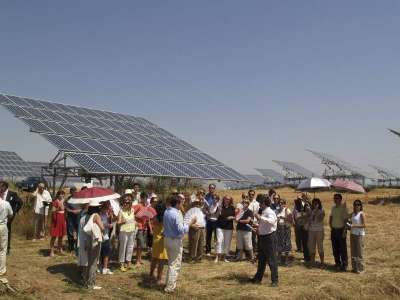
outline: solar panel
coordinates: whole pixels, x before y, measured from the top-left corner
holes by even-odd
[[[284,176],[278,172],[272,169],[261,169],[257,168],[254,170],[256,170],[262,174],[264,178],[265,179],[270,182],[275,182],[284,183]]]
[[[389,131],[396,135],[400,137],[400,131],[392,130],[393,129],[388,129]]]
[[[0,103],[30,127],[30,131],[38,133],[69,157],[89,173],[98,174],[123,174],[132,175],[177,177],[243,181],[248,181],[244,176],[162,128],[143,118],[122,114],[50,102],[0,94]]]
[[[23,177],[34,176],[34,172],[29,164],[22,160],[22,158],[18,156],[15,152],[5,151],[0,151],[0,178],[13,177]]]
[[[245,175],[251,183],[255,184],[256,185],[260,185],[264,184],[265,180],[264,176],[262,176],[254,174],[248,174],[250,175]]]
[[[333,155],[322,152],[320,152],[312,150],[306,150],[313,154],[317,157],[321,159],[324,164],[328,163],[334,165],[344,172],[347,172],[354,176],[359,176],[372,179],[376,177],[375,176],[363,170],[356,166],[352,165],[352,164],[341,159]]]
[[[279,165],[286,171],[287,171],[294,174],[293,175],[297,176],[301,178],[310,178],[314,176],[314,172],[311,171],[293,162],[289,162],[283,161],[274,160],[272,161],[276,163]]]
[[[379,175],[380,175],[385,179],[393,179],[397,180],[400,179],[400,174],[391,170],[390,170],[386,168],[381,167],[374,165],[370,165],[370,167],[371,167],[377,171]]]

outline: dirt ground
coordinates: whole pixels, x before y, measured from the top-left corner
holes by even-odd
[[[165,295],[161,289],[150,283],[148,275],[149,267],[148,260],[143,266],[124,273],[115,270],[114,275],[98,275],[97,284],[104,288],[98,291],[88,291],[78,284],[79,279],[74,256],[70,254],[49,258],[48,253],[48,240],[35,242],[28,240],[21,234],[14,234],[12,244],[12,252],[7,261],[7,278],[17,293],[7,292],[0,283],[0,299],[208,299],[308,299],[400,299],[400,231],[399,227],[400,207],[397,203],[387,205],[364,205],[367,223],[367,233],[365,241],[365,257],[366,273],[359,275],[350,272],[342,273],[335,272],[332,267],[333,261],[329,232],[326,219],[324,247],[327,265],[326,269],[319,268],[309,269],[302,264],[301,255],[293,252],[294,259],[289,267],[279,267],[279,287],[273,289],[269,285],[270,279],[268,270],[262,285],[251,285],[246,281],[256,272],[256,265],[246,262],[214,263],[211,259],[205,259],[199,264],[184,263],[180,275],[177,292],[172,295]],[[363,201],[383,196],[400,195],[400,190],[379,189],[361,197]],[[316,193],[321,198],[328,216],[332,201],[332,192]],[[293,190],[287,188],[278,190],[282,197],[288,199],[291,208],[296,194]],[[29,225],[30,220],[22,214],[15,223],[15,228]],[[219,194],[232,194],[236,201],[240,199],[241,191],[223,191]],[[361,196],[355,195],[345,195],[349,208],[353,200]],[[294,250],[294,236],[292,232],[292,242]],[[232,250],[236,246],[233,241]]]

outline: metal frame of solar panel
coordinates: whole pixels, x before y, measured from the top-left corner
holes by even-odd
[[[304,179],[310,178],[314,176],[314,173],[311,171],[293,162],[289,162],[283,161],[274,160],[272,161],[282,167],[284,172],[285,172],[284,176],[285,180],[289,183],[297,183]]]
[[[321,159],[321,163],[327,167],[326,168],[323,174],[325,178],[333,179],[340,178],[345,178],[360,179],[364,180],[368,178],[369,179],[375,179],[374,175],[364,171],[357,167],[333,155],[308,149],[308,151],[317,157]]]
[[[5,151],[0,151],[0,178],[23,177],[34,176],[34,173],[31,167],[19,156],[15,152]]]
[[[391,170],[379,166],[373,165],[368,165],[372,168],[382,177],[377,179],[378,183],[383,186],[400,186],[400,174]]]
[[[285,180],[283,175],[276,171],[272,169],[264,169],[256,168],[257,171],[262,174],[263,177],[265,178],[267,186],[268,185],[281,185],[285,183]]]
[[[38,133],[81,167],[89,174],[172,177],[232,181],[247,181],[246,177],[172,134],[143,118],[134,116],[75,106],[0,94],[0,104],[5,107],[19,119],[29,126],[31,131]]]

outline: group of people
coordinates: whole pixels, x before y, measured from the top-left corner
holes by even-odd
[[[266,194],[257,194],[254,189],[242,194],[242,199],[235,206],[233,198],[227,195],[220,197],[214,184],[210,184],[207,193],[201,189],[194,195],[174,193],[162,202],[155,193],[141,192],[138,184],[125,191],[119,200],[120,210],[116,213],[109,201],[101,202],[94,200],[85,205],[74,204],[69,201],[77,190],[71,187],[69,198],[64,191],[59,191],[53,200],[43,184],[40,184],[34,194],[34,239],[43,239],[45,231],[46,218],[51,211],[50,242],[50,257],[63,250],[63,239],[67,234],[69,251],[76,253],[83,284],[88,288],[99,289],[96,283],[96,272],[111,276],[110,257],[118,256],[119,270],[123,273],[132,268],[133,254],[136,247],[136,266],[142,265],[142,257],[148,252],[151,258],[150,275],[158,285],[162,285],[163,269],[168,264],[168,269],[164,288],[165,292],[174,292],[182,261],[184,236],[188,234],[188,263],[198,263],[206,256],[211,256],[211,251],[214,245],[215,253],[214,262],[226,262],[239,261],[245,258],[252,262],[257,262],[257,272],[250,281],[257,284],[262,281],[267,264],[270,269],[272,286],[278,286],[278,264],[287,265],[292,251],[291,233],[294,228],[297,251],[303,253],[304,261],[307,266],[315,266],[316,249],[318,252],[321,265],[325,265],[323,244],[325,212],[321,202],[317,197],[310,201],[306,193],[299,194],[291,211],[286,202],[272,189]],[[352,270],[358,273],[363,272],[363,240],[365,233],[365,218],[361,200],[356,200],[353,204],[353,211],[349,214],[341,194],[334,194],[334,203],[329,216],[333,254],[337,269],[345,271],[348,263],[347,252],[347,232],[350,231],[350,242]],[[0,275],[5,272],[5,258],[12,218],[22,206],[22,202],[15,193],[8,191],[8,184],[0,181]],[[236,241],[236,249],[231,251],[233,236]]]
[[[335,262],[335,267],[340,271],[346,271],[348,264],[347,237],[347,232],[350,231],[350,244],[352,271],[356,273],[361,273],[364,271],[363,256],[363,241],[365,234],[365,216],[361,200],[355,200],[353,203],[353,208],[350,214],[346,204],[343,200],[342,195],[337,193],[333,198],[334,202],[329,217],[329,225],[331,232],[332,251]],[[321,266],[325,266],[324,255],[324,248],[323,244],[324,238],[324,225],[325,213],[320,199],[315,198],[310,202],[306,194],[302,193],[294,202],[293,219],[295,231],[297,251],[303,253],[304,261],[308,266],[315,266],[316,249],[318,252]]]

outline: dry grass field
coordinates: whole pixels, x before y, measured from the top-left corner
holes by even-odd
[[[276,288],[271,288],[268,270],[262,285],[252,285],[246,282],[255,272],[257,266],[247,262],[216,263],[206,259],[200,264],[184,264],[179,279],[177,292],[172,295],[166,295],[159,289],[148,282],[148,261],[143,267],[124,273],[117,271],[111,276],[98,275],[98,284],[104,288],[99,291],[89,291],[82,288],[77,284],[77,272],[73,255],[48,257],[48,241],[33,242],[26,240],[24,236],[16,234],[13,239],[13,250],[8,259],[8,272],[7,277],[12,287],[16,289],[16,294],[2,293],[2,299],[208,299],[356,299],[400,299],[400,206],[395,204],[387,205],[365,205],[367,228],[365,251],[366,273],[359,275],[350,272],[338,273],[329,268],[333,263],[328,226],[325,227],[325,239],[324,248],[328,269],[308,269],[303,266],[300,255],[296,253],[290,267],[279,267],[280,285]],[[380,189],[369,193],[368,199],[384,196],[400,195],[400,190]],[[326,192],[315,195],[323,200],[325,210],[329,212],[332,201],[332,192]],[[278,190],[282,197],[288,200],[291,207],[296,194],[293,190],[287,188]],[[14,227],[20,229],[28,226],[29,219],[23,215],[19,215]],[[350,194],[345,196],[348,206],[359,196]],[[242,191],[227,191],[226,193],[233,195],[237,201]],[[366,196],[361,196],[361,200],[367,200]]]

